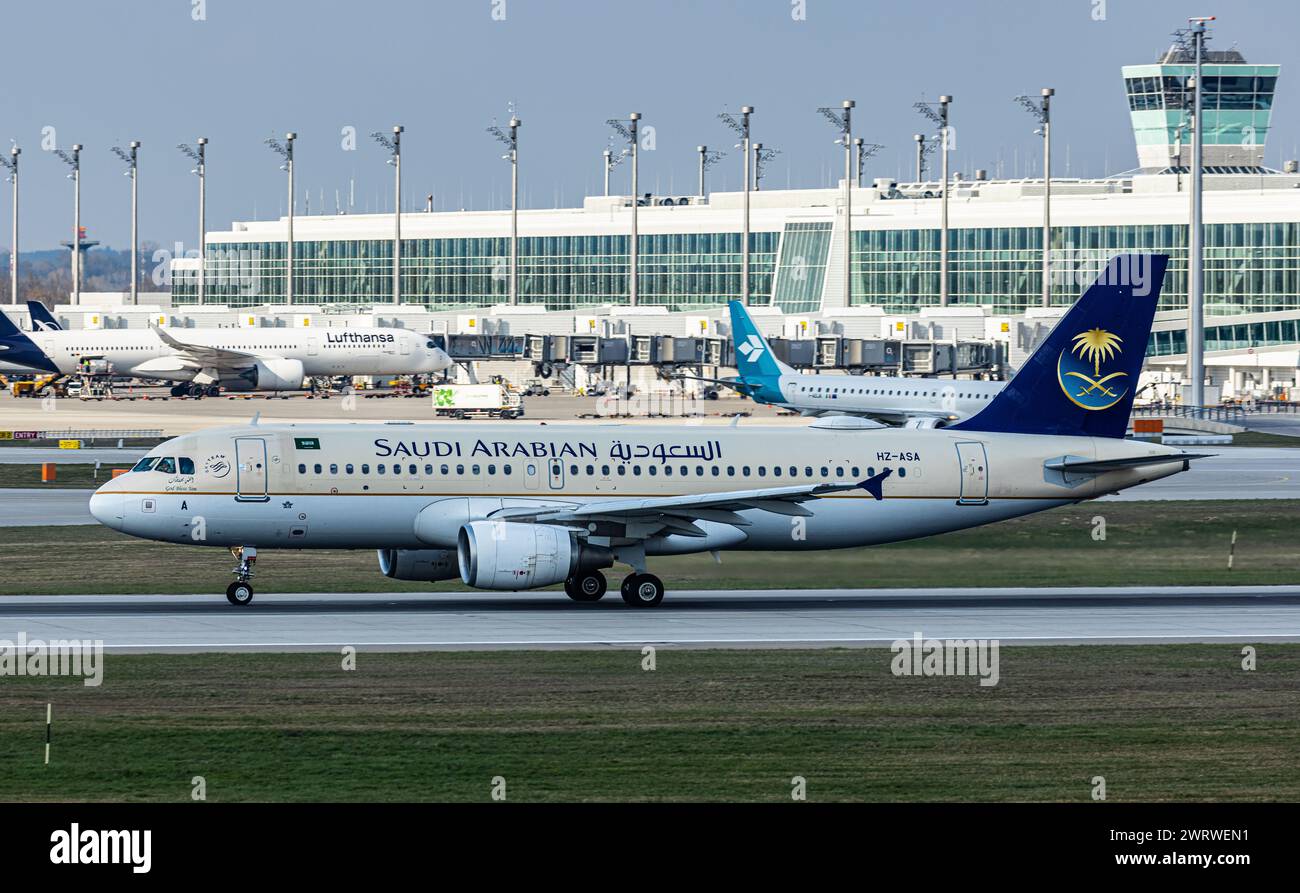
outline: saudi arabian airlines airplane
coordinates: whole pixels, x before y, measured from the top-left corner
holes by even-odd
[[[935,378],[802,374],[777,358],[740,301],[730,301],[732,332],[739,375],[735,378],[720,379],[680,376],[729,387],[757,402],[789,408],[807,416],[850,415],[910,427],[942,427],[970,417],[985,408],[1006,383],[980,380],[940,380]]]
[[[301,391],[306,378],[325,376],[423,374],[441,372],[451,365],[450,357],[426,335],[404,329],[361,327],[309,329],[258,328],[254,329],[185,329],[182,337],[165,328],[92,330],[62,330],[42,305],[40,314],[29,304],[35,330],[29,337],[0,312],[0,360],[48,372],[105,374],[180,382],[172,388],[173,395],[215,395],[221,391]]]
[[[1184,471],[1198,455],[1124,437],[1167,259],[1163,254],[1116,256],[1007,387],[971,419],[940,429],[882,428],[856,418],[819,419],[806,427],[697,427],[637,425],[454,426],[435,424],[257,425],[207,430],[171,439],[91,496],[90,511],[104,525],[144,539],[229,547],[239,561],[226,597],[236,605],[249,604],[258,549],[377,549],[379,570],[394,579],[417,581],[461,580],[472,588],[515,591],[560,584],[574,601],[596,601],[606,593],[604,569],[621,562],[633,571],[621,581],[622,598],[631,606],[657,606],[664,597],[664,583],[646,570],[649,559],[662,555],[739,550],[821,550],[893,542],[991,523],[1102,496]]]

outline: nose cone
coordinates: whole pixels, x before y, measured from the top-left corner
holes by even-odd
[[[101,489],[91,496],[89,503],[89,510],[93,517],[102,524],[116,530],[122,530],[124,525],[124,512],[126,495]]]
[[[449,355],[439,348],[432,349],[433,367],[431,371],[438,372],[446,370],[452,365],[452,361]]]

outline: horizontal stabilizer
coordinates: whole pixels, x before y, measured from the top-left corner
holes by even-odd
[[[1080,458],[1065,457],[1049,460],[1043,464],[1049,469],[1064,472],[1094,474],[1152,465],[1157,465],[1210,457],[1215,454],[1181,453],[1121,458],[1103,460],[1091,460]]]

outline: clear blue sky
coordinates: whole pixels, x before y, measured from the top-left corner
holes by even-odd
[[[885,145],[868,174],[894,176],[912,169],[913,133],[924,128],[911,103],[952,92],[959,170],[983,167],[1008,174],[1040,152],[1032,120],[1011,98],[1054,86],[1058,170],[1089,176],[1136,167],[1119,67],[1153,60],[1188,15],[1220,13],[1211,47],[1238,46],[1250,61],[1284,66],[1266,161],[1295,157],[1300,136],[1293,95],[1300,93],[1294,3],[1266,0],[1206,6],[1160,0],[1106,0],[1104,20],[1093,19],[1100,0],[969,0],[923,3],[805,0],[806,20],[795,21],[789,0],[206,0],[206,20],[193,20],[194,0],[13,0],[4,11],[6,87],[0,93],[0,151],[14,138],[23,146],[23,250],[55,247],[71,228],[71,186],[62,163],[41,148],[42,127],[54,127],[60,148],[83,142],[83,220],[93,237],[120,248],[129,241],[129,186],[111,146],[141,139],[141,239],[192,247],[196,239],[196,182],[175,143],[209,136],[209,229],[226,228],[231,220],[278,216],[284,209],[284,177],[262,139],[297,130],[299,214],[306,189],[315,213],[323,189],[328,211],[355,178],[356,211],[391,208],[391,170],[368,133],[405,124],[404,176],[409,207],[434,192],[438,208],[499,207],[508,202],[509,167],[484,127],[509,117],[510,101],[524,121],[521,140],[523,190],[527,207],[567,206],[600,189],[600,155],[609,133],[604,121],[637,110],[655,130],[656,149],[641,156],[644,190],[694,192],[697,144],[706,143],[730,152],[712,174],[712,188],[739,188],[739,157],[716,112],[753,104],[755,138],[782,150],[764,181],[769,188],[826,185],[843,164],[831,128],[814,110],[852,97],[858,103],[855,134]],[[0,195],[0,244],[9,244],[9,199]],[[342,129],[357,131],[356,151],[342,149]],[[615,190],[627,189],[627,165],[616,171]]]

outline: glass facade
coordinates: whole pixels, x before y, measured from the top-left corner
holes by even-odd
[[[1205,347],[1206,351],[1227,350],[1243,350],[1248,348],[1284,345],[1293,345],[1300,341],[1300,319],[1285,319],[1243,324],[1216,326],[1207,326],[1205,330]],[[1147,351],[1147,356],[1166,356],[1186,353],[1186,329],[1151,333]]]
[[[520,237],[519,244],[520,304],[540,304],[558,310],[627,300],[628,236],[618,235]],[[641,304],[685,308],[719,304],[740,294],[741,235],[737,233],[677,233],[639,236],[639,297]],[[402,302],[423,303],[431,309],[483,307],[506,302],[509,288],[509,238],[404,239],[402,243]],[[294,301],[303,304],[365,304],[388,301],[392,292],[392,240],[296,241]],[[208,243],[206,302],[239,306],[285,302],[284,242]],[[764,304],[771,293],[779,232],[755,232],[751,234],[751,292]],[[178,270],[173,272],[173,300],[177,305],[197,302],[197,273]]]
[[[1205,313],[1210,316],[1300,309],[1300,223],[1281,223],[1210,224],[1206,226],[1205,277]],[[995,313],[1015,314],[1041,304],[1041,228],[967,228],[950,230],[950,303],[989,305]],[[1053,260],[1052,305],[1070,306],[1090,281],[1094,270],[1115,254],[1134,251],[1168,253],[1171,257],[1160,301],[1162,311],[1187,307],[1187,227],[1172,225],[1053,227]],[[939,304],[939,230],[854,231],[854,303],[881,305],[889,313],[904,313]]]
[[[1300,310],[1300,222],[1213,224],[1206,226],[1206,315]],[[626,236],[531,236],[520,240],[520,302],[559,310],[627,301]],[[1015,314],[1040,304],[1041,230],[1035,226],[951,229],[951,303],[987,305],[997,313]],[[484,307],[507,300],[509,244],[506,238],[404,239],[403,244],[403,301],[436,309]],[[641,303],[681,309],[717,305],[740,295],[740,234],[681,233],[641,236]],[[939,234],[937,228],[854,231],[854,303],[880,305],[889,313],[908,313],[939,304]],[[1054,227],[1052,304],[1068,307],[1091,280],[1092,271],[1118,252],[1153,251],[1172,255],[1160,305],[1165,311],[1185,307],[1187,290],[1186,226],[1168,225]],[[390,240],[337,240],[297,242],[295,302],[306,304],[365,304],[388,301],[391,291]],[[832,225],[829,221],[788,223],[777,264],[778,232],[752,233],[751,286],[753,304],[767,304],[775,282],[777,302],[788,312],[816,312],[820,305]],[[209,244],[207,302],[241,306],[284,302],[283,242]],[[173,299],[178,306],[197,301],[197,274],[179,269],[173,273]]]

